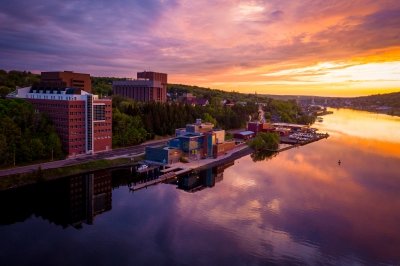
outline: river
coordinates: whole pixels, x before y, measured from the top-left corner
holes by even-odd
[[[283,152],[272,158],[255,162],[250,155],[241,158],[232,163],[134,192],[129,191],[128,183],[133,181],[130,171],[104,171],[18,188],[0,193],[0,265],[267,265],[353,265],[400,264],[400,117],[334,108],[334,114],[324,116],[324,122],[314,124],[321,132],[330,134],[330,138]]]

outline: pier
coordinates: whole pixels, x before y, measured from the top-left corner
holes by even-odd
[[[134,191],[139,190],[156,184],[164,182],[170,179],[175,178],[179,175],[182,174],[187,173],[193,170],[192,168],[181,167],[179,166],[176,166],[172,167],[168,167],[160,170],[161,175],[157,177],[150,179],[151,180],[146,179],[133,184],[128,188],[132,191]],[[162,166],[158,165],[153,165],[148,168],[140,172],[142,173],[152,171],[154,172],[155,169],[158,169]]]
[[[318,141],[322,139],[330,137],[329,136],[329,134],[325,133],[314,133],[313,136],[307,139],[303,140],[298,139],[289,137],[292,135],[286,136],[281,136],[281,143],[285,144],[296,145],[305,145],[313,142]]]
[[[154,179],[148,180],[143,180],[143,182],[138,182],[133,184],[128,188],[132,191],[134,191],[149,187],[150,186],[154,185],[176,177],[177,176],[175,172],[168,172]]]

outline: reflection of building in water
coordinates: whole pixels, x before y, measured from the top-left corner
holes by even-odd
[[[111,174],[107,171],[98,171],[98,172],[66,178],[56,180],[27,186],[6,191],[0,193],[0,224],[11,224],[18,221],[22,221],[33,215],[42,217],[52,223],[66,227],[71,225],[79,229],[83,223],[92,224],[95,216],[96,216],[111,209],[112,191],[112,185]]]
[[[225,169],[233,165],[234,165],[234,160],[225,164],[212,168],[207,169],[199,172],[200,173],[191,173],[184,176],[178,179],[178,188],[193,193],[204,189],[208,187],[214,187],[216,183],[223,180],[223,173]]]
[[[95,216],[111,209],[112,193],[112,187],[111,176],[107,171],[99,173],[93,174],[88,174],[81,176],[76,176],[70,179],[70,207],[71,225],[78,226],[83,223],[92,224]]]

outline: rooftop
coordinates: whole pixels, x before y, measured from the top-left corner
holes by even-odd
[[[237,133],[243,135],[245,136],[254,134],[254,132],[252,131],[244,131]]]
[[[301,128],[308,127],[308,125],[295,124],[289,123],[274,123],[271,125],[279,127],[294,127]]]

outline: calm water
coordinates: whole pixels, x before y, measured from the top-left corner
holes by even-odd
[[[253,162],[249,155],[235,161],[233,165],[226,165],[174,181],[169,184],[161,184],[131,193],[126,185],[133,180],[128,171],[110,173],[106,171],[22,188],[0,193],[0,265],[209,265],[263,265],[267,264],[352,265],[400,264],[400,118],[349,110],[335,110],[335,114],[324,117],[324,122],[315,125],[323,132],[330,132],[331,138],[284,152],[269,160]]]

